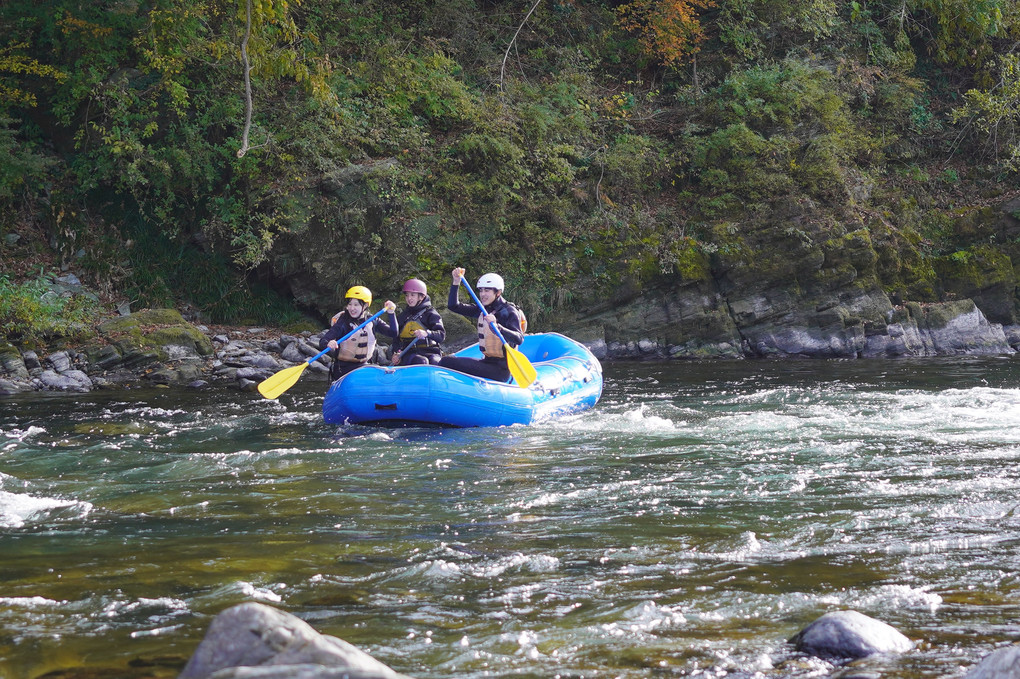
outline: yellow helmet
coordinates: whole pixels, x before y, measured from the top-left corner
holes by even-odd
[[[354,286],[348,289],[344,297],[348,299],[354,298],[363,301],[368,306],[370,306],[372,302],[372,292],[366,287],[358,285],[360,286]]]

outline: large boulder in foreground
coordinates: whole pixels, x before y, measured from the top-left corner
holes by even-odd
[[[964,679],[1015,679],[1020,678],[1020,646],[1014,644],[999,649],[984,657],[981,662],[964,675]]]
[[[913,649],[913,642],[893,627],[855,611],[839,611],[826,614],[814,621],[789,640],[799,651],[824,658],[836,658],[857,659],[880,653],[901,653]]]
[[[322,635],[309,625],[295,616],[258,603],[244,603],[225,610],[214,618],[205,637],[177,679],[207,679],[215,673],[216,679],[242,679],[246,678],[279,679],[299,677],[303,679],[337,679],[342,676],[348,679],[408,679],[354,646],[338,638]]]

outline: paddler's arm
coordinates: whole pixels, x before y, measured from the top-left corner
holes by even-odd
[[[448,305],[449,310],[472,320],[477,318],[481,311],[475,304],[464,304],[460,302],[458,297],[460,286],[460,282],[465,270],[459,267],[453,269],[452,276],[452,283],[448,297]]]

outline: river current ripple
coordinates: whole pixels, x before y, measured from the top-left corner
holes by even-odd
[[[909,654],[860,661],[854,671],[907,678],[960,676],[995,647],[1017,638],[1020,630],[1020,359],[607,364],[605,395],[594,411],[535,426],[469,430],[333,428],[321,420],[322,383],[300,383],[275,403],[234,391],[131,391],[0,397],[0,678],[33,678],[65,667],[144,668],[145,676],[174,677],[216,613],[237,602],[258,601],[295,613],[320,630],[357,645],[399,671],[418,677],[812,677],[841,672],[840,668],[794,653],[786,639],[826,611],[853,609],[887,622],[918,643]]]

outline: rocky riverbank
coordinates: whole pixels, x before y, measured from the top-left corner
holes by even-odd
[[[152,386],[202,388],[213,384],[248,391],[279,370],[302,363],[318,353],[319,334],[308,331],[292,334],[264,328],[223,328],[190,323],[175,309],[144,310],[101,322],[93,340],[82,346],[42,352],[20,348],[8,342],[0,343],[0,395],[40,390],[82,392],[106,388]],[[991,323],[970,299],[929,305],[912,303],[887,309],[882,324],[819,326],[774,325],[769,333],[743,337],[737,332],[711,347],[701,342],[698,352],[658,334],[651,338],[610,340],[593,325],[577,334],[600,360],[632,359],[788,357],[855,358],[1012,354],[1020,344],[1020,326]],[[306,379],[328,381],[330,357],[324,356],[310,364]],[[472,341],[469,331],[453,337],[449,346],[458,348]],[[386,346],[378,346],[376,361],[386,362]],[[644,326],[655,325],[654,319],[643,318]],[[617,318],[613,323],[630,323],[627,318]],[[668,313],[661,320],[664,327],[668,322]],[[837,308],[830,312],[839,316],[842,312]]]
[[[36,390],[87,392],[95,389],[164,386],[200,388],[213,384],[245,390],[254,390],[258,383],[280,370],[300,363],[317,354],[318,335],[308,331],[295,335],[281,334],[261,328],[221,328],[189,323],[175,309],[146,310],[100,323],[95,340],[81,347],[60,349],[43,355],[31,350],[22,350],[8,343],[0,344],[0,395]],[[327,381],[330,358],[324,356],[309,366],[306,379]]]

